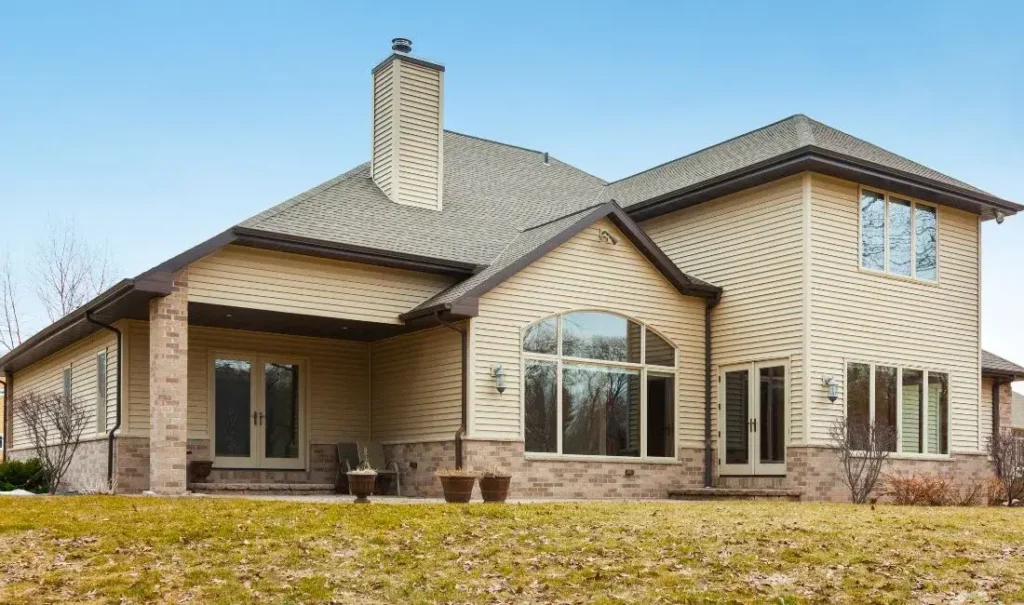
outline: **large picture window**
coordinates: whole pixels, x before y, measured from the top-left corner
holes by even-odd
[[[523,332],[522,347],[524,358],[524,435],[526,452],[580,456],[603,456],[627,458],[674,458],[676,443],[675,405],[676,348],[645,325],[615,314],[595,311],[579,311],[545,319],[529,326]]]
[[[860,199],[860,263],[863,268],[899,276],[910,277],[928,281],[935,281],[937,277],[937,213],[935,207],[886,193],[862,188]]]
[[[911,454],[949,454],[949,378],[947,373],[881,364],[851,362],[846,365],[846,409],[848,425],[853,435],[866,435],[866,429],[873,424],[893,431],[897,438],[892,451]]]

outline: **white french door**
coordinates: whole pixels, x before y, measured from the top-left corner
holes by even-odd
[[[259,356],[219,354],[212,359],[210,384],[211,412],[211,445],[215,468],[233,468],[301,469],[305,467],[305,437],[303,364],[298,360]]]
[[[785,475],[785,452],[788,399],[787,395],[788,365],[787,361],[767,361],[727,366],[720,368],[719,397],[719,455],[720,475]]]

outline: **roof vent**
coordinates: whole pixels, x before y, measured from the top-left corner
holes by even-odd
[[[412,40],[405,38],[393,38],[392,41],[392,50],[395,52],[404,53],[406,54],[411,53],[412,47]]]

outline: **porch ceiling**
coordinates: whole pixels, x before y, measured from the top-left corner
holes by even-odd
[[[427,326],[422,324],[410,325],[387,324],[317,316],[270,311],[248,308],[189,302],[189,323],[194,325],[232,329],[359,341],[372,341],[422,329]]]

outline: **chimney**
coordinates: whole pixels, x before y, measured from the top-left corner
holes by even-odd
[[[442,207],[443,167],[443,84],[444,66],[411,56],[412,41],[396,37],[392,42],[393,53],[372,70],[373,82],[372,179],[394,203],[440,211]]]

